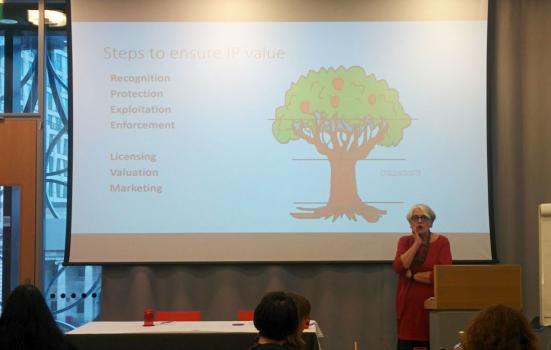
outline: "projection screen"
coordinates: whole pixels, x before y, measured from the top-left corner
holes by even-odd
[[[168,1],[72,0],[71,9],[72,92],[70,208],[67,263],[321,261],[392,261],[399,236],[410,233],[405,213],[416,203],[428,203],[438,215],[432,230],[449,237],[454,260],[492,260],[488,174],[486,96],[487,0],[383,1],[293,1],[241,0]]]

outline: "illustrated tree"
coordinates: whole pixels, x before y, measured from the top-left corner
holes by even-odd
[[[403,130],[411,124],[411,118],[404,112],[396,90],[389,87],[385,80],[378,80],[373,74],[367,75],[361,67],[354,66],[347,69],[342,66],[338,68],[322,68],[318,71],[309,71],[306,76],[301,76],[286,92],[284,105],[277,108],[275,120],[272,126],[273,134],[277,141],[283,144],[298,140],[305,141],[314,146],[317,151],[328,159],[331,171],[330,194],[326,205],[318,208],[309,208],[297,207],[301,212],[290,214],[296,219],[330,218],[334,221],[343,216],[355,221],[357,214],[369,222],[375,222],[387,212],[364,203],[358,194],[356,180],[356,163],[360,160],[366,158],[376,145],[388,147],[397,146],[402,140]]]

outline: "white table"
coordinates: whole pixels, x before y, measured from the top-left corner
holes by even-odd
[[[217,349],[245,350],[254,343],[257,332],[252,321],[221,321],[155,322],[154,326],[144,327],[142,321],[117,322],[101,321],[99,322],[91,322],[67,333],[69,340],[81,350],[95,349],[108,350],[130,349],[134,350],[145,349],[188,349],[192,350]],[[305,350],[319,350],[317,336],[323,336],[314,320],[303,336],[306,342]]]

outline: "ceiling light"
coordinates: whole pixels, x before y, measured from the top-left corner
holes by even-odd
[[[45,24],[51,27],[60,27],[66,25],[66,16],[63,12],[51,10],[45,10],[44,13],[45,20]],[[38,10],[27,10],[27,20],[34,25],[38,25]]]
[[[15,19],[7,18],[3,18],[1,19],[0,20],[0,24],[4,24],[9,25],[17,24],[19,22]]]

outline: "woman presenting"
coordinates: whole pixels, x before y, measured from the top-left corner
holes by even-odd
[[[408,211],[407,218],[412,231],[412,235],[402,236],[399,240],[396,254],[393,264],[393,268],[399,275],[396,299],[398,350],[410,350],[416,347],[429,349],[429,320],[428,311],[424,309],[424,301],[433,296],[433,265],[450,264],[452,260],[449,241],[445,236],[431,232],[431,228],[436,216],[432,209],[424,204],[417,204]]]

